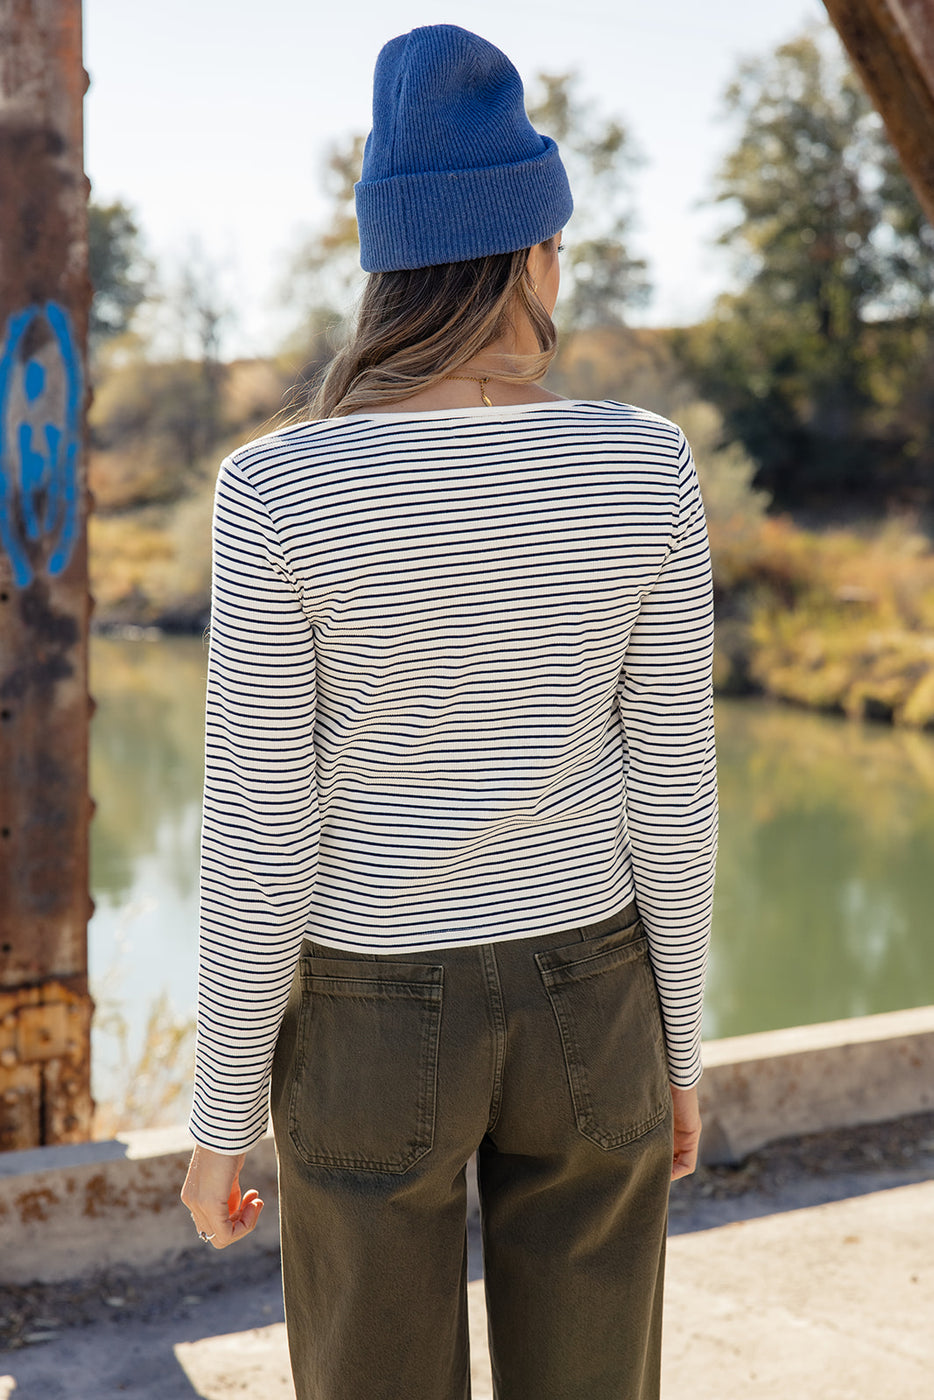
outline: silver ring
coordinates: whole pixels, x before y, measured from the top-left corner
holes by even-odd
[[[204,1242],[208,1242],[215,1237],[216,1232],[209,1235],[203,1230],[199,1230],[198,1235],[199,1239]]]

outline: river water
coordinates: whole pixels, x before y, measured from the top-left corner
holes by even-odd
[[[716,903],[704,1031],[711,1038],[934,1003],[934,737],[800,711],[763,701],[722,699],[717,706],[721,825]],[[157,1120],[139,1108],[139,1096],[154,1101],[167,1083],[187,1075],[196,960],[197,862],[206,650],[199,638],[92,639],[91,682],[98,707],[92,730],[92,790],[98,805],[92,828],[92,892],[97,906],[88,937],[93,992],[99,1004],[94,1033],[95,1093],[102,1100],[131,1099],[127,1113],[137,1122]],[[175,1082],[163,1095],[169,1116],[177,1117],[184,1093]]]

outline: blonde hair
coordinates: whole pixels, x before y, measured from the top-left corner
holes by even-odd
[[[536,294],[527,267],[529,249],[418,269],[369,274],[350,341],[333,358],[309,405],[313,419],[344,416],[365,407],[393,403],[428,388],[459,369],[508,331],[517,312],[527,317],[539,344],[538,354],[502,357],[494,378],[510,383],[527,384],[542,379],[557,349],[557,334],[551,318]],[[540,246],[555,244],[552,238]]]

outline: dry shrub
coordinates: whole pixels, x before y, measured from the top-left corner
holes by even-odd
[[[569,397],[587,399],[611,399],[630,403],[673,417],[672,406],[692,397],[673,354],[667,332],[658,329],[608,326],[566,333],[560,338],[558,352],[545,382],[553,391]]]
[[[213,504],[213,481],[195,494],[178,503],[167,520],[165,534],[170,553],[154,563],[147,580],[149,596],[161,621],[171,620],[179,625],[189,618],[196,629],[206,624],[210,606],[211,568],[211,523]]]
[[[212,446],[227,431],[221,404],[227,368],[183,360],[161,363],[135,359],[110,369],[96,387],[89,417],[92,449],[89,459],[89,482],[100,513],[179,499],[190,491]]]
[[[131,1054],[129,1029],[122,1011],[116,1006],[109,1006],[96,1016],[97,1028],[114,1040],[119,1048],[122,1069],[112,1097],[95,1105],[92,1135],[97,1139],[111,1139],[117,1132],[174,1125],[185,1120],[193,1075],[195,1024],[192,1018],[180,1017],[173,1010],[167,995],[163,993],[152,1003],[147,1018],[141,1050],[135,1056]]]
[[[88,527],[91,585],[97,620],[106,619],[121,611],[127,614],[126,619],[145,624],[154,621],[154,610],[149,592],[149,579],[154,568],[172,559],[172,547],[164,532],[164,516],[138,512],[131,516],[91,516]]]
[[[905,522],[889,521],[874,532],[834,530],[822,534],[801,530],[786,519],[764,521],[757,541],[745,538],[738,552],[728,532],[713,531],[715,570],[719,591],[735,606],[737,596],[745,595],[747,606],[748,675],[766,692],[812,707],[840,711],[856,717],[889,719],[904,726],[934,726],[934,558],[929,543]]]
[[[684,432],[691,446],[697,469],[708,523],[728,526],[736,535],[760,529],[771,501],[768,493],[754,487],[755,464],[739,442],[729,440],[721,413],[713,404],[693,397],[673,406],[672,416]]]
[[[209,607],[211,566],[210,549],[213,482],[202,483],[198,492],[170,506],[149,508],[107,516],[91,516],[89,523],[91,590],[95,600],[95,620],[98,625],[126,624],[187,626],[195,630],[205,624]]]
[[[607,327],[565,336],[547,383],[570,397],[609,398],[641,404],[682,424],[694,451],[709,523],[717,613],[715,683],[720,691],[759,689],[802,704],[919,727],[934,726],[934,558],[930,543],[908,519],[893,519],[873,528],[814,531],[799,527],[788,517],[768,517],[768,497],[753,486],[754,465],[739,444],[728,440],[718,409],[697,399],[672,352],[670,334],[659,330]],[[226,450],[266,427],[287,401],[291,370],[282,362],[242,361],[222,368],[211,443],[195,458],[191,454],[204,425],[195,422],[205,376],[186,362],[160,367],[131,362],[114,369],[99,390],[94,412],[97,447],[90,466],[98,503],[109,512],[91,519],[91,570],[99,623],[129,623],[200,627],[207,619],[210,583],[210,520],[214,473]]]
[[[715,588],[719,594],[728,595],[737,591],[763,593],[783,607],[791,607],[802,594],[819,586],[819,558],[814,536],[797,528],[788,517],[771,517],[750,520],[740,514],[722,518],[710,517],[709,524]]]
[[[282,411],[291,396],[292,385],[295,375],[293,367],[276,358],[234,361],[228,365],[224,388],[223,406],[224,416],[229,431],[245,439]]]

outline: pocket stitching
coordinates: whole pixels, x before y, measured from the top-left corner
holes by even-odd
[[[636,958],[625,957],[599,968],[590,969],[578,976],[573,975],[572,969],[579,967],[582,963],[562,964],[552,969],[542,965],[547,953],[535,954],[546,993],[557,1023],[576,1125],[581,1134],[605,1151],[619,1148],[642,1137],[666,1117],[668,1105],[666,1100],[646,1118],[617,1133],[606,1132],[597,1126],[587,1071],[571,1021],[563,1005],[562,990],[585,981],[600,971],[609,971]],[[648,939],[644,939],[617,949],[611,949],[580,961],[585,963],[615,952],[626,953],[632,948],[637,950],[639,941],[647,947]],[[660,1026],[655,1031],[653,1048],[664,1055],[664,1039]],[[647,956],[645,960],[651,977],[651,965]],[[561,973],[572,972],[570,976],[562,978]]]
[[[305,1071],[313,1003],[303,999],[299,1017],[300,1023],[296,1047],[296,1065],[289,1100],[289,1136],[297,1152],[307,1165],[366,1171],[376,1171],[402,1175],[433,1148],[437,1099],[437,1075],[442,1005],[443,969],[433,969],[430,981],[414,984],[408,999],[416,1003],[419,1014],[420,1042],[415,1109],[416,1123],[413,1139],[404,1155],[384,1159],[313,1152],[304,1142],[297,1105]],[[380,994],[372,993],[361,996],[353,992],[318,991],[318,995],[330,995],[374,1002],[401,999],[396,989],[407,984],[389,981],[377,984]],[[303,986],[329,980],[328,975],[301,968]],[[382,995],[384,988],[390,988],[389,995]],[[355,979],[331,979],[341,981]]]
[[[567,959],[557,956],[586,945],[576,944],[563,948],[535,954],[535,958],[544,979],[550,983],[560,981],[564,973],[569,981],[577,981],[633,960],[642,955],[648,956],[648,935],[643,935],[618,947],[605,948],[576,959]]]

